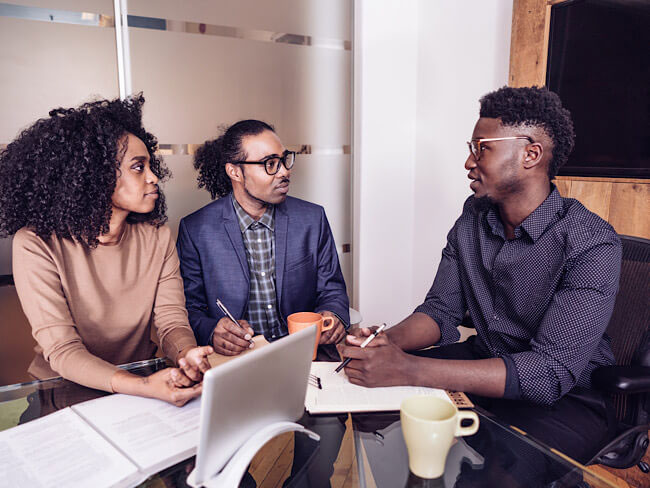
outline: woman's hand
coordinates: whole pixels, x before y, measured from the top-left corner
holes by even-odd
[[[214,353],[214,349],[210,346],[197,347],[187,348],[179,353],[177,360],[179,366],[182,374],[185,378],[181,377],[178,373],[173,373],[172,378],[175,382],[178,378],[177,386],[189,386],[193,383],[187,384],[186,378],[193,382],[201,382],[203,378],[203,374],[208,371],[211,367],[207,357]]]
[[[113,376],[111,380],[111,386],[114,392],[159,399],[180,407],[189,401],[199,396],[202,391],[202,383],[197,383],[192,386],[178,386],[190,379],[182,380],[183,377],[187,378],[181,370],[177,368],[166,368],[146,377],[141,377],[123,370],[118,370]]]

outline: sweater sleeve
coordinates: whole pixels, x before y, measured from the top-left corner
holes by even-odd
[[[178,256],[169,228],[165,226],[160,229],[160,245],[165,247],[165,256],[157,287],[153,311],[153,324],[156,330],[163,351],[166,356],[175,362],[179,353],[187,347],[196,347],[197,343],[193,332],[189,324],[187,311],[185,307],[185,300]]]
[[[16,288],[24,312],[30,324],[33,337],[43,350],[43,355],[53,370],[65,378],[85,386],[111,392],[111,378],[118,368],[94,355],[88,351],[77,331],[62,287],[60,271],[44,241],[32,232],[22,228],[16,234],[13,241],[13,271]]]

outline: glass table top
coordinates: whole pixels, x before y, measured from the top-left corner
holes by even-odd
[[[331,472],[331,487],[374,487],[381,488],[410,487],[520,487],[549,486],[554,488],[569,487],[607,487],[614,486],[577,462],[531,438],[517,428],[504,424],[487,411],[477,407],[475,411],[479,417],[479,430],[475,435],[457,439],[448,455],[443,476],[433,480],[420,479],[408,471],[408,457],[401,430],[398,412],[328,416],[308,416],[314,424],[323,423],[331,425],[334,417],[340,422],[336,435],[330,440],[327,429],[321,430],[321,443],[295,442],[292,434],[271,441],[258,453],[241,485],[246,487],[309,486],[327,486],[327,478],[307,481],[307,472]],[[69,406],[109,394],[89,389],[60,378],[44,380],[0,387],[0,431],[22,424]],[[141,486],[187,487],[185,481],[194,464],[194,457],[166,469],[144,482]],[[167,366],[165,359],[153,359],[120,366],[134,374],[147,375]],[[338,458],[333,468],[332,463],[338,452]],[[294,476],[290,476],[294,462]]]

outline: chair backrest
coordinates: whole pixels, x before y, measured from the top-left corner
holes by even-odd
[[[622,243],[623,251],[619,289],[611,319],[607,331],[611,339],[611,346],[618,365],[628,365],[633,364],[650,366],[650,334],[648,333],[650,320],[650,241],[642,238],[626,236],[620,236]],[[614,400],[616,405],[616,414],[619,420],[626,423],[633,423],[637,413],[637,406],[633,405],[635,400],[624,395],[617,395]]]
[[[611,339],[612,348],[618,365],[629,365],[639,361],[643,362],[642,353],[639,349],[647,332],[650,319],[650,241],[645,239],[620,235],[623,247],[623,251],[619,289],[607,332]]]

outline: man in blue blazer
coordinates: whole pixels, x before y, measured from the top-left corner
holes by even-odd
[[[205,187],[217,200],[181,220],[177,244],[190,323],[200,344],[213,345],[218,354],[237,355],[250,346],[250,336],[263,333],[267,340],[272,341],[287,334],[286,316],[296,312],[311,311],[335,318],[335,326],[322,334],[320,344],[331,344],[326,355],[333,359],[339,358],[333,346],[344,337],[349,323],[349,302],[332,234],[323,207],[287,196],[295,153],[287,151],[271,126],[259,121],[248,120],[239,122],[228,128],[217,140],[209,141],[198,150],[195,159],[195,166],[199,171],[199,187]],[[216,304],[218,297],[241,325],[236,325],[226,317]]]

